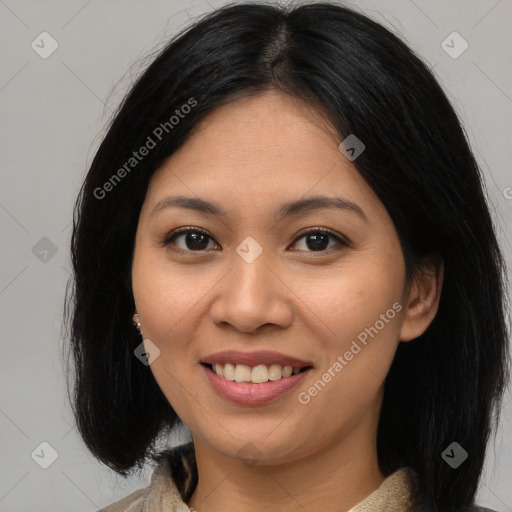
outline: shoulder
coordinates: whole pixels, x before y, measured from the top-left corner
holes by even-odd
[[[169,478],[168,463],[163,457],[153,469],[150,483],[146,487],[137,490],[125,497],[97,511],[98,512],[142,512],[147,509],[147,503],[155,500],[155,494],[160,494],[161,482],[161,478]]]
[[[393,484],[400,486],[404,486],[405,481],[409,486],[410,505],[407,508],[408,511],[423,512],[427,510],[426,506],[422,502],[419,496],[419,489],[420,481],[418,475],[415,470],[409,467],[403,467],[398,470],[387,478],[384,482],[393,481]],[[502,512],[504,511],[499,511],[474,504],[465,506],[457,508],[457,512]]]
[[[142,512],[145,501],[149,491],[149,486],[145,488],[137,490],[136,491],[120,500],[113,503],[96,512]]]
[[[168,511],[179,512],[188,511],[186,504],[197,483],[197,469],[194,452],[193,443],[188,443],[167,449],[152,457],[153,461],[156,465],[153,471],[150,484],[145,488],[137,490],[124,498],[103,508],[96,512],[145,512],[148,506],[163,502],[172,507]]]

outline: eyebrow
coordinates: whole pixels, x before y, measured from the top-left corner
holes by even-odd
[[[280,220],[286,218],[321,209],[330,209],[335,208],[354,213],[367,223],[368,221],[367,217],[362,209],[355,203],[347,199],[339,197],[331,197],[319,195],[315,195],[307,198],[284,203],[280,206],[274,214]],[[158,212],[168,208],[177,207],[226,218],[229,214],[219,205],[197,197],[177,196],[170,196],[163,199],[157,203],[150,213],[150,218]]]

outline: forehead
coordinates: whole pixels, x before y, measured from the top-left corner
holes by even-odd
[[[169,193],[180,193],[202,197],[214,196],[225,204],[268,209],[270,203],[290,201],[310,195],[330,193],[365,203],[380,202],[355,167],[338,149],[340,139],[335,129],[320,111],[296,98],[275,92],[268,92],[256,96],[239,98],[218,108],[206,116],[195,128],[183,146],[168,159],[153,175],[146,199],[152,203],[152,208]]]
[[[202,119],[191,132],[188,142],[200,144],[216,141],[215,147],[208,148],[222,153],[224,149],[234,152],[238,147],[258,149],[265,152],[271,151],[275,148],[287,150],[303,148],[312,152],[319,139],[330,140],[335,146],[339,137],[335,128],[319,109],[295,97],[274,91],[268,91],[260,94],[236,99],[217,108]]]

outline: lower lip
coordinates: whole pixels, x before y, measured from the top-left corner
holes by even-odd
[[[295,375],[272,381],[257,384],[257,383],[230,381],[219,376],[208,367],[201,365],[212,385],[221,396],[233,402],[242,404],[255,405],[267,403],[277,399],[290,391],[300,383],[312,369],[311,368]]]

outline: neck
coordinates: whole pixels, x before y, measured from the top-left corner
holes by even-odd
[[[193,435],[198,471],[198,484],[188,504],[190,508],[199,512],[219,512],[228,509],[243,512],[277,511],[282,512],[295,512],[299,509],[306,510],[330,510],[338,512],[346,512],[379,487],[385,478],[379,469],[376,450],[375,435],[370,429],[358,427],[349,436],[341,436],[337,442],[326,445],[312,454],[292,461],[275,465],[265,465],[263,460],[252,467],[237,459],[224,455]]]

